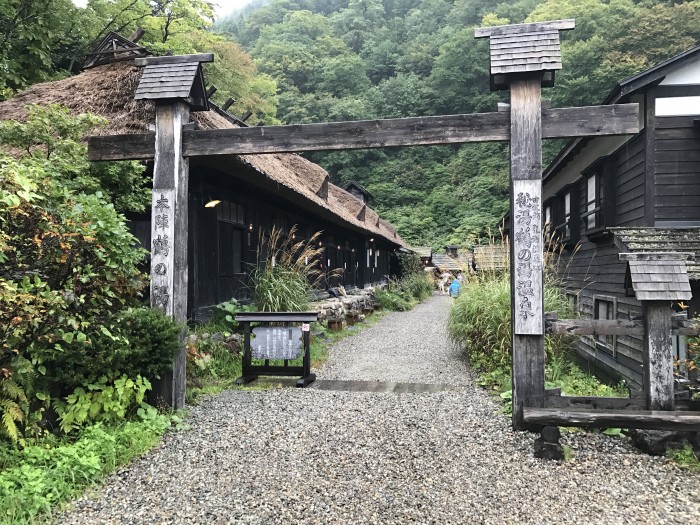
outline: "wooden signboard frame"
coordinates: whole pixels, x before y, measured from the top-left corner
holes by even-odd
[[[243,324],[244,332],[244,349],[242,365],[242,375],[236,380],[236,384],[246,384],[256,379],[260,376],[300,376],[300,378],[295,385],[302,388],[315,381],[316,377],[311,371],[310,344],[310,323],[318,321],[318,312],[295,313],[287,312],[276,313],[264,312],[251,312],[237,315],[235,320]],[[302,366],[290,365],[288,360],[283,360],[283,365],[270,365],[270,359],[265,359],[265,363],[261,365],[253,364],[251,338],[252,332],[250,323],[262,323],[282,328],[302,324]]]

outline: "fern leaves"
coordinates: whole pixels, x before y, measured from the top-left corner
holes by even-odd
[[[20,434],[20,430],[19,426],[24,422],[25,417],[25,413],[22,405],[27,403],[27,399],[26,395],[21,387],[11,379],[8,378],[4,379],[0,379],[0,436],[5,436],[14,442],[18,441]]]

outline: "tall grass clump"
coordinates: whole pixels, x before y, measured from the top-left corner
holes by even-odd
[[[304,311],[309,309],[309,291],[323,279],[320,262],[323,249],[317,242],[322,232],[315,233],[307,240],[296,240],[297,228],[295,224],[286,235],[279,229],[274,227],[269,234],[261,232],[261,240],[259,244],[265,251],[258,251],[258,265],[251,275],[252,301],[257,310],[263,312]]]
[[[510,365],[511,328],[510,313],[510,285],[508,277],[504,275],[499,278],[478,279],[463,286],[459,295],[451,308],[448,320],[448,329],[451,339],[465,348],[473,365],[480,368],[491,369]]]
[[[398,288],[404,292],[409,297],[418,301],[422,301],[431,296],[435,286],[434,280],[424,270],[419,257],[414,254],[399,254],[399,262],[402,276],[398,283]]]
[[[490,269],[469,282],[463,287],[450,312],[448,323],[448,329],[451,339],[465,348],[473,366],[484,371],[492,371],[498,368],[509,368],[511,364],[511,292],[509,272]],[[560,318],[572,318],[574,314],[566,297],[557,285],[556,276],[546,269],[544,292],[544,310],[557,312]],[[560,366],[571,343],[571,337],[554,335],[545,337],[545,347],[548,363]],[[545,256],[545,266],[550,269],[552,264],[559,264],[559,258],[550,254]]]

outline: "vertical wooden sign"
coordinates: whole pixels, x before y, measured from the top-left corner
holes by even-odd
[[[155,386],[155,394],[175,410],[185,407],[185,392],[186,378],[185,373],[186,355],[184,339],[187,316],[187,292],[188,270],[187,260],[188,206],[188,160],[182,156],[182,126],[189,122],[190,108],[182,101],[170,101],[156,104],[156,136],[153,183],[151,225],[151,307],[159,309],[183,326],[181,347],[175,357],[172,371],[164,375]]]
[[[543,335],[543,241],[541,229],[541,182],[537,180],[512,180],[513,205],[512,220],[513,263],[512,274],[514,283],[513,308],[514,335]]]
[[[150,293],[152,307],[161,309],[165,315],[173,316],[173,297],[174,289],[175,251],[173,243],[175,236],[175,189],[154,189],[152,193],[151,247],[151,284]]]

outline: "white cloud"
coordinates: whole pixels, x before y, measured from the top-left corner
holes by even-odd
[[[214,0],[215,10],[218,16],[221,17],[226,15],[237,9],[241,8],[247,5],[253,1],[251,0]]]

